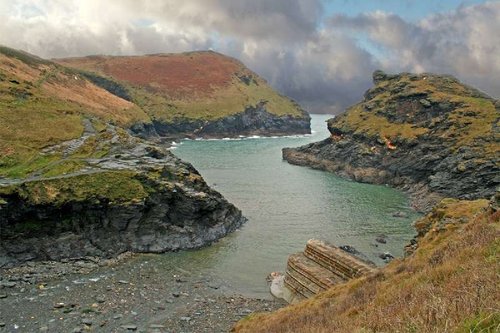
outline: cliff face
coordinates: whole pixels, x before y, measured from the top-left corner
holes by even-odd
[[[85,168],[65,175],[6,182],[0,188],[0,267],[28,260],[56,260],[69,257],[90,256],[112,257],[125,251],[144,252],[160,252],[201,247],[213,242],[239,227],[244,221],[240,211],[228,202],[217,192],[210,189],[192,166],[181,161],[172,154],[138,142],[132,150],[120,150],[121,158],[111,157],[90,160]]]
[[[363,101],[351,107],[343,114],[328,121],[328,126],[331,136],[326,140],[297,148],[283,150],[283,158],[292,163],[327,170],[361,182],[389,184],[412,193],[416,208],[427,210],[442,197],[450,197],[466,199],[484,198],[492,195],[500,182],[499,135],[500,102],[495,100],[472,88],[465,86],[452,77],[429,74],[416,75],[405,73],[398,75],[389,75],[379,71],[374,73],[375,86],[366,92]]]
[[[310,134],[310,116],[292,101],[276,92],[261,78],[237,60],[214,52],[191,52],[182,54],[165,54],[130,57],[95,56],[80,58],[59,59],[57,63],[77,69],[86,77],[110,92],[134,102],[150,116],[159,135],[170,137],[183,136],[216,137],[248,135]]]
[[[136,105],[97,86],[75,71],[19,51],[0,47],[0,159],[0,267],[12,265],[28,260],[55,259],[87,255],[112,256],[125,251],[156,252],[198,247],[209,244],[232,231],[244,222],[241,212],[208,186],[194,168],[152,142],[133,136],[131,132],[151,133],[152,123],[148,115]]]

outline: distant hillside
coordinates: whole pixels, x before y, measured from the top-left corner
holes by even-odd
[[[335,286],[313,298],[268,314],[257,314],[241,320],[232,331],[239,333],[321,333],[410,332],[457,332],[461,333],[478,332],[491,333],[498,332],[500,325],[500,295],[498,291],[498,274],[500,267],[500,221],[500,194],[493,200],[465,201],[446,199],[415,224],[419,235],[413,245],[408,248],[412,254],[403,259],[396,259],[374,275],[357,279]]]
[[[160,135],[179,133],[213,136],[220,134],[236,135],[241,134],[264,134],[310,133],[309,116],[294,102],[276,92],[261,78],[235,59],[211,51],[176,54],[163,54],[125,57],[93,56],[79,58],[57,59],[58,63],[81,70],[86,76],[97,84],[106,88],[107,82],[113,81],[122,86],[128,98],[142,108],[152,119]],[[116,93],[116,89],[110,89],[111,93]]]
[[[442,197],[451,197],[465,199],[485,198],[491,196],[500,182],[500,138],[499,133],[500,103],[475,89],[462,84],[453,77],[430,74],[411,74],[389,75],[377,70],[374,74],[375,86],[366,92],[363,101],[347,109],[345,113],[328,121],[331,137],[323,141],[292,149],[283,149],[283,157],[291,163],[327,170],[363,182],[388,184],[410,192],[418,209],[427,210]]]

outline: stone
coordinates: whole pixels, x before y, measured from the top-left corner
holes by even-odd
[[[6,294],[0,294],[0,299],[3,299],[8,297],[8,295]]]
[[[380,253],[379,258],[383,259],[386,262],[388,262],[395,258],[392,254],[388,252],[385,252],[381,254]]]
[[[191,321],[191,317],[186,316],[182,316],[181,318],[180,316],[180,321],[187,322]]]
[[[75,327],[72,331],[72,333],[80,333],[84,330],[80,327]]]
[[[375,238],[376,242],[383,244],[386,244],[387,243],[386,238],[386,236],[382,235],[380,235]]]
[[[133,331],[135,331],[139,328],[135,325],[131,324],[126,324],[128,325],[121,325],[122,328],[126,330]]]
[[[47,332],[49,331],[49,327],[47,326],[43,326],[39,328],[39,331],[42,332]]]
[[[82,318],[81,322],[86,325],[91,326],[93,325],[93,321],[89,318]]]
[[[16,282],[12,281],[2,281],[1,283],[0,281],[0,286],[2,286],[8,288],[12,288],[16,286],[17,284]]]
[[[431,102],[429,100],[425,99],[421,99],[420,98],[419,103],[422,105],[427,108],[430,107],[431,107]]]
[[[407,218],[408,216],[409,215],[404,212],[400,211],[397,211],[393,213],[392,216],[395,217]]]

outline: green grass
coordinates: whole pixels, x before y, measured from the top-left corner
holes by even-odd
[[[48,166],[52,163],[60,159],[60,155],[39,155],[37,154],[30,159],[24,160],[19,161],[14,159],[7,162],[6,161],[6,165],[2,165],[2,162],[4,162],[8,159],[4,157],[0,158],[0,176],[11,178],[25,178],[30,174],[36,171],[44,168]]]
[[[345,132],[353,132],[357,134],[362,134],[372,138],[383,137],[392,139],[399,138],[410,141],[415,139],[419,136],[428,132],[428,128],[418,127],[408,123],[393,123],[388,121],[385,117],[377,115],[373,112],[368,112],[364,111],[362,104],[357,104],[348,110],[345,114],[341,115],[335,123],[336,127],[340,128]]]
[[[4,187],[0,187],[0,196],[5,195],[11,195],[15,193],[28,202],[32,204],[47,204],[58,206],[70,202],[88,201],[96,203],[103,201],[120,204],[127,204],[141,201],[147,197],[148,193],[140,180],[136,178],[136,173],[129,171],[110,171],[91,174],[82,175],[65,178],[49,179],[33,182],[27,182],[20,185],[13,185]]]
[[[197,120],[215,120],[243,112],[248,107],[254,107],[262,101],[264,101],[266,110],[270,113],[279,116],[289,115],[295,117],[299,117],[303,116],[299,106],[289,99],[279,94],[262,81],[256,83],[252,81],[249,85],[243,83],[238,79],[234,79],[231,85],[224,88],[220,88],[212,93],[210,97],[192,97],[188,99],[173,99],[165,95],[151,92],[143,88],[129,86],[128,90],[130,91],[134,102],[147,112],[154,119],[171,123],[180,119]]]
[[[29,65],[45,65],[52,64],[52,62],[43,59],[23,51],[17,50],[3,46],[0,46],[0,54],[3,54],[9,57],[15,58]]]

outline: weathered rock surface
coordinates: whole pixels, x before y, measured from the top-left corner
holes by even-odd
[[[292,255],[288,258],[287,267],[283,282],[281,285],[283,290],[277,290],[288,303],[295,303],[306,298],[310,298],[319,293],[327,290],[337,284],[343,283],[351,279],[372,274],[376,272],[375,264],[355,256],[347,251],[321,241],[312,239],[308,241],[304,251]],[[280,275],[273,275],[280,280]]]
[[[0,267],[30,260],[58,260],[64,258],[87,256],[111,257],[126,251],[143,252],[160,252],[201,247],[217,240],[240,226],[245,220],[238,209],[229,203],[217,192],[209,188],[197,171],[189,164],[181,161],[168,151],[131,138],[135,143],[128,148],[115,144],[114,150],[119,153],[104,158],[85,159],[86,167],[76,172],[54,177],[33,177],[20,180],[4,180],[0,185]]]
[[[243,112],[228,116],[221,119],[211,121],[205,120],[199,120],[179,119],[172,123],[167,123],[159,121],[153,121],[154,126],[158,134],[165,137],[192,137],[217,138],[226,137],[249,136],[255,135],[264,136],[284,135],[293,134],[310,134],[310,116],[304,111],[302,117],[296,117],[288,115],[279,116],[271,114],[267,111],[265,102],[260,102],[255,107],[249,106]]]
[[[322,141],[297,148],[283,148],[283,158],[291,163],[334,172],[342,176],[361,182],[391,185],[411,193],[415,207],[425,212],[443,197],[466,199],[486,198],[492,195],[500,182],[500,158],[499,129],[500,105],[497,101],[474,89],[464,85],[452,77],[429,74],[416,75],[405,73],[398,75],[389,75],[377,70],[374,74],[375,86],[366,92],[363,101],[351,107],[343,114],[328,121],[328,128],[332,136]]]

